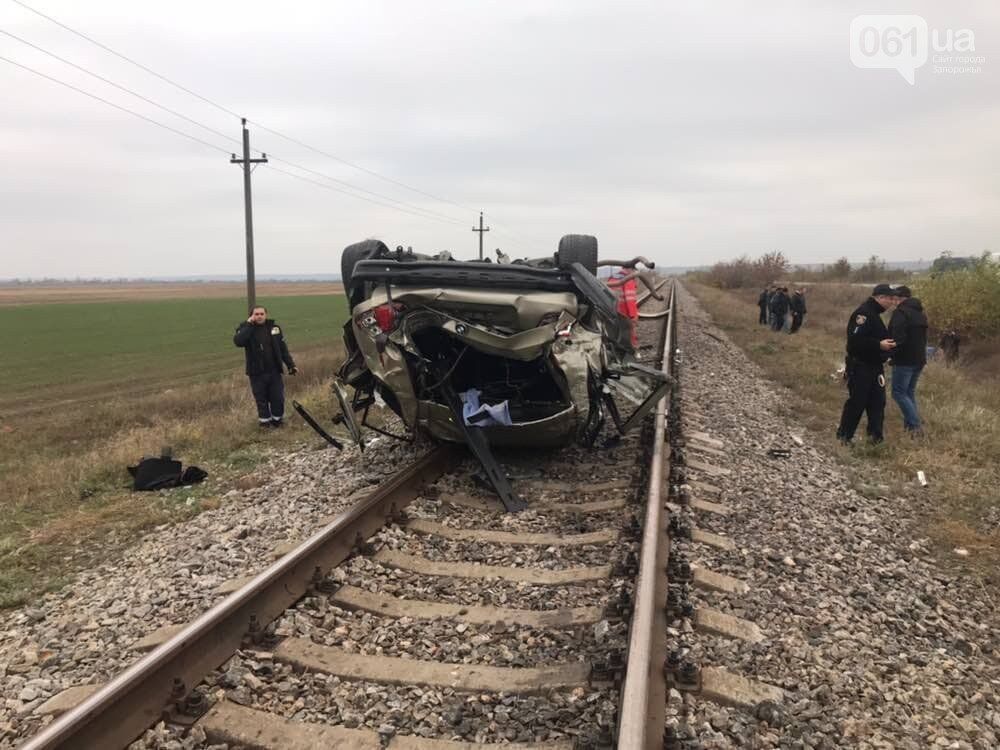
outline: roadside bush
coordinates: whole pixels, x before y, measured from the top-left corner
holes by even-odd
[[[789,270],[790,264],[781,251],[771,251],[754,260],[745,255],[733,261],[716,263],[710,270],[699,275],[701,282],[721,289],[734,289],[752,287],[762,287],[778,280]]]
[[[979,338],[1000,334],[1000,264],[985,254],[968,268],[921,278],[914,286],[914,294],[921,299],[933,328],[940,330],[952,330]]]

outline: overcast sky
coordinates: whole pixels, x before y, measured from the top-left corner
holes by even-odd
[[[487,247],[534,255],[550,254],[564,233],[596,233],[604,256],[643,253],[666,265],[692,265],[779,248],[795,262],[861,260],[874,253],[891,260],[932,258],[945,248],[961,254],[1000,249],[1000,44],[1000,11],[995,1],[942,3],[750,2],[689,3],[556,1],[289,2],[24,0],[32,6],[233,111],[329,153],[454,203],[440,202],[343,165],[251,126],[254,148],[416,207],[453,217],[457,224],[404,213],[294,179],[270,167],[298,171],[279,161],[256,169],[253,180],[258,273],[337,273],[341,248],[366,237],[467,256],[475,251],[475,210],[486,210]],[[182,138],[0,60],[0,277],[241,274],[244,262],[242,179],[226,153]],[[895,70],[857,69],[849,56],[851,18],[864,13],[920,13],[933,30],[972,29],[979,73],[936,73],[930,59],[909,85]],[[8,0],[0,0],[0,27],[238,140],[240,121],[113,56]],[[0,54],[231,151],[239,146],[108,86],[2,34]]]

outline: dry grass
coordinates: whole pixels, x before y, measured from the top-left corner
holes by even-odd
[[[851,470],[858,488],[874,501],[889,492],[909,497],[926,509],[926,534],[949,552],[956,547],[968,548],[967,568],[995,585],[1000,584],[996,566],[1000,561],[1000,532],[983,520],[1000,506],[1000,388],[995,373],[988,375],[979,369],[949,368],[938,362],[929,363],[919,384],[918,399],[927,432],[926,439],[914,441],[905,436],[899,411],[890,396],[886,411],[886,441],[883,445],[842,447],[835,440],[835,430],[847,391],[834,371],[842,365],[847,315],[866,297],[866,291],[847,285],[815,285],[809,289],[807,323],[797,335],[776,334],[757,324],[756,290],[723,291],[693,283],[686,283],[721,327],[771,378],[788,390],[788,411]],[[915,477],[918,470],[925,471],[931,486],[921,490]]]
[[[220,495],[233,486],[248,488],[263,481],[253,470],[271,451],[297,444],[321,440],[291,412],[290,401],[295,397],[318,415],[329,415],[332,406],[327,386],[330,374],[342,358],[340,348],[327,346],[295,351],[303,376],[286,378],[291,422],[284,431],[259,431],[246,377],[241,374],[151,394],[112,398],[25,417],[15,432],[0,432],[0,593],[0,606],[15,606],[40,591],[58,585],[69,573],[106,555],[108,549],[134,538],[143,528],[187,517],[206,507],[217,507]],[[132,493],[126,468],[144,455],[157,454],[164,445],[172,446],[175,457],[208,470],[211,480],[193,488],[160,493]]]

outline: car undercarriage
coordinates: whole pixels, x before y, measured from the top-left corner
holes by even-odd
[[[448,254],[422,255],[371,240],[346,247],[342,261],[343,282],[352,313],[343,330],[347,356],[332,385],[342,412],[337,419],[363,451],[365,428],[397,439],[412,439],[420,432],[439,440],[465,443],[479,460],[490,483],[510,512],[525,508],[493,453],[493,447],[555,447],[575,440],[593,448],[610,415],[619,434],[633,427],[671,386],[668,377],[638,361],[634,332],[636,304],[629,308],[622,295],[641,281],[648,289],[644,298],[662,299],[657,291],[663,283],[638,266],[654,267],[646,258],[598,262],[596,239],[585,235],[566,235],[553,257],[512,261],[498,252],[498,262],[453,260]],[[371,419],[371,408],[386,407],[398,417],[404,429],[391,430]],[[607,283],[597,277],[598,266],[617,266],[622,270]]]

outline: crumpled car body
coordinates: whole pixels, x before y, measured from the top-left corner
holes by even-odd
[[[392,294],[393,303],[404,320],[383,333],[374,310],[389,303],[384,289],[378,289],[352,312],[353,333],[368,372],[396,398],[400,418],[410,429],[422,429],[440,439],[463,442],[463,432],[449,406],[435,395],[436,370],[431,367],[424,371],[430,378],[421,378],[421,369],[413,366],[414,360],[448,363],[446,374],[458,395],[475,388],[486,403],[508,402],[512,424],[482,427],[492,445],[558,445],[571,439],[588,416],[587,371],[601,369],[602,335],[579,326],[577,301],[568,293],[526,292],[508,289],[485,290],[432,287],[397,287]]]
[[[333,383],[349,433],[363,446],[363,432],[372,405],[385,405],[399,416],[409,435],[423,432],[440,440],[469,443],[484,464],[490,447],[553,447],[577,440],[593,446],[609,412],[621,433],[636,424],[670,386],[664,374],[639,362],[630,341],[633,322],[619,313],[617,297],[595,274],[596,240],[590,253],[563,252],[551,258],[510,262],[455,261],[445,256],[422,256],[369,241],[345,249],[344,282],[352,313],[345,327],[346,359]],[[590,262],[591,270],[583,262],[564,262],[578,256]]]

